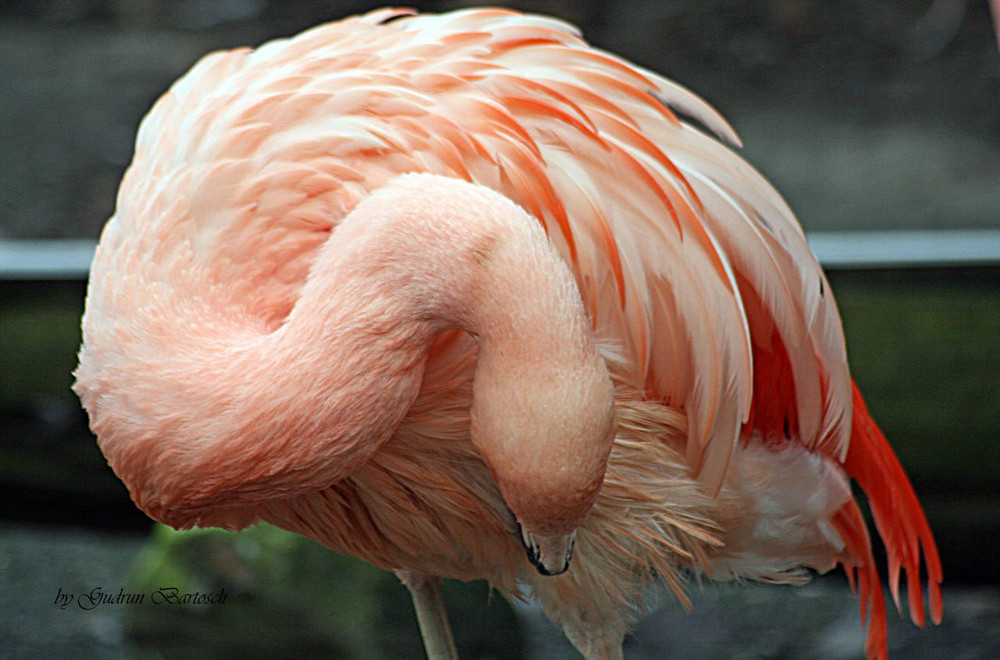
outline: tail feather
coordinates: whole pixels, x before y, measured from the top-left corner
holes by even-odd
[[[850,445],[843,466],[847,474],[855,480],[867,496],[876,527],[885,544],[889,566],[888,576],[889,588],[897,607],[901,611],[899,587],[901,569],[906,571],[910,617],[918,627],[925,625],[924,597],[920,579],[922,563],[925,567],[930,614],[934,624],[940,623],[942,616],[942,601],[941,592],[942,570],[936,544],[925,516],[910,482],[888,442],[871,417],[857,386],[853,383],[853,424]],[[869,610],[871,618],[866,647],[869,657],[885,657],[886,642],[884,601],[866,530],[856,504],[852,501],[839,511],[833,522],[845,542],[845,553],[849,558],[843,561],[853,585],[855,570],[859,571],[857,581],[860,591],[862,619]]]
[[[866,523],[857,504],[852,498],[835,514],[831,522],[843,540],[845,558],[841,560],[853,592],[858,594],[862,622],[868,622],[868,629],[865,646],[866,656],[870,659],[887,658],[887,621],[884,599],[877,567],[872,552],[871,544]]]

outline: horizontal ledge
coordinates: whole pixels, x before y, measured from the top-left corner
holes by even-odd
[[[967,229],[963,230],[848,231],[811,232],[807,236],[810,246],[825,269],[872,269],[999,265],[1000,261],[1000,229]]]
[[[811,231],[807,236],[810,246],[825,269],[872,269],[950,267],[1000,265],[1000,229],[975,230],[852,231]],[[0,240],[0,280],[59,280],[86,279],[96,244],[91,240],[51,239],[47,240]]]
[[[0,240],[0,280],[62,280],[87,279],[96,246],[96,241],[79,239],[46,239],[44,240]]]

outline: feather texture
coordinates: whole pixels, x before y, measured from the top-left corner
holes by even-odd
[[[506,593],[532,592],[584,653],[612,656],[641,607],[643,590],[658,576],[684,601],[684,572],[795,582],[801,565],[826,570],[837,561],[858,572],[863,617],[870,616],[868,655],[886,654],[884,605],[865,524],[846,484],[850,476],[870,495],[876,524],[890,551],[890,587],[898,603],[898,570],[907,569],[913,621],[924,623],[919,579],[921,547],[928,573],[932,619],[941,620],[940,565],[927,522],[898,462],[852,384],[835,300],[791,210],[768,182],[732,150],[741,140],[717,110],[678,84],[586,44],[574,27],[558,20],[503,10],[464,10],[436,16],[385,8],[260,46],[207,55],[160,99],[140,126],[134,159],[120,187],[116,213],[105,229],[92,274],[77,387],[97,429],[109,428],[111,412],[96,412],[115,383],[134,373],[161,375],[123,405],[216,373],[193,357],[209,355],[235,333],[275,333],[288,324],[324,246],[357,205],[404,173],[422,172],[472,182],[500,193],[536,219],[570,272],[616,389],[618,431],[594,509],[580,527],[573,570],[547,579],[526,570],[513,519],[470,436],[470,409],[478,349],[468,335],[451,330],[430,347],[420,390],[395,432],[358,469],[326,487],[276,492],[251,503],[223,502],[186,522],[238,528],[266,519],[383,567],[468,579],[487,578]],[[123,414],[136,429],[148,411],[137,405]],[[714,138],[692,126],[673,111],[707,126]],[[166,428],[188,428],[169,413]]]

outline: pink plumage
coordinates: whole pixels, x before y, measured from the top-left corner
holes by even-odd
[[[941,620],[940,563],[925,517],[903,471],[851,383],[836,302],[792,212],[769,184],[731,149],[740,141],[718,112],[679,85],[588,45],[565,22],[503,10],[469,10],[434,16],[383,10],[312,29],[296,37],[205,57],[158,101],[140,127],[135,154],[94,258],[76,386],[104,453],[143,511],[176,528],[207,524],[237,529],[265,520],[386,568],[433,576],[489,580],[504,593],[530,592],[587,657],[614,657],[650,583],[662,578],[683,602],[683,574],[798,582],[802,566],[824,571],[842,562],[860,587],[862,611],[870,616],[867,653],[886,655],[886,611],[866,529],[849,487],[851,477],[866,491],[890,557],[890,587],[898,603],[899,568],[908,571],[911,617],[923,625],[920,565],[926,565],[932,619]],[[699,120],[714,137],[678,118],[676,111]]]

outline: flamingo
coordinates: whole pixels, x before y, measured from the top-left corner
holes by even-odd
[[[387,8],[313,28],[295,37],[205,56],[157,101],[139,128],[134,155],[93,259],[75,387],[106,458],[144,513],[172,527],[214,526],[237,530],[266,521],[399,574],[410,590],[430,657],[456,656],[440,597],[439,578],[486,579],[504,595],[534,597],[586,658],[620,658],[622,640],[652,585],[663,584],[684,604],[688,576],[798,584],[841,563],[859,597],[868,657],[887,656],[886,613],[878,566],[850,480],[865,492],[888,555],[888,583],[898,608],[901,569],[907,572],[910,618],[924,626],[923,567],[931,619],[941,621],[941,565],[931,530],[907,477],[850,377],[835,299],[791,210],[767,181],[735,152],[741,141],[719,112],[684,87],[586,43],[574,27],[557,19],[498,9],[465,10],[436,15]]]

